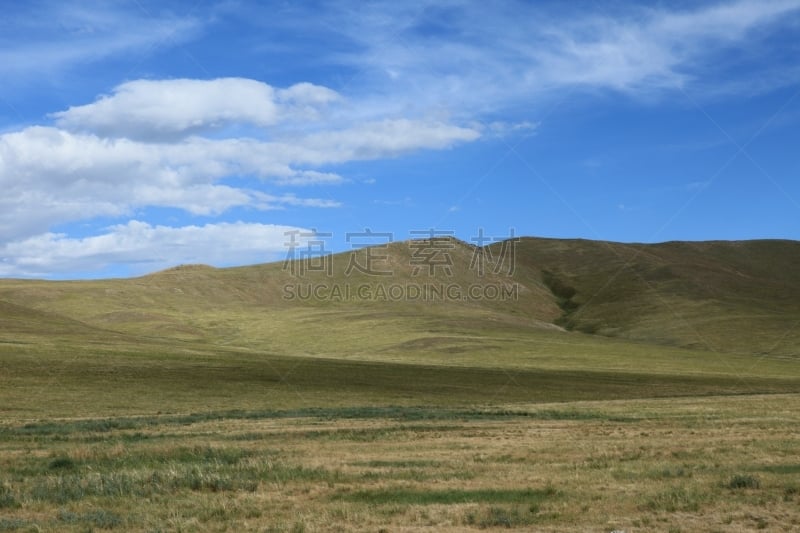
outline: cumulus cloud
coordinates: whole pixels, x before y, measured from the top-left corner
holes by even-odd
[[[241,78],[222,78],[209,80],[185,79],[161,80],[134,80],[115,87],[111,95],[102,97],[94,103],[71,107],[65,111],[53,113],[57,126],[67,129],[93,132],[102,136],[121,137],[151,141],[182,138],[192,134],[202,133],[232,125],[248,124],[264,128],[289,119],[311,120],[319,116],[321,109],[340,97],[337,93],[327,88],[309,83],[301,83],[285,89],[278,89],[259,81]]]
[[[257,171],[258,161],[240,161],[236,157],[246,155],[247,149],[231,150],[225,145],[210,149],[211,141],[199,140],[178,145],[141,143],[124,139],[105,139],[92,135],[74,134],[53,128],[35,127],[0,136],[0,186],[4,191],[0,204],[0,241],[22,238],[46,231],[56,224],[102,216],[122,216],[140,207],[153,206],[179,208],[196,215],[218,215],[234,207],[248,205],[261,209],[274,209],[286,205],[324,207],[335,207],[337,202],[313,198],[301,200],[295,196],[273,195],[217,183],[221,179],[246,167]],[[333,177],[325,176],[325,181],[333,181]]]
[[[137,272],[144,273],[183,263],[204,263],[219,266],[265,262],[285,256],[287,232],[308,230],[290,226],[250,223],[221,223],[198,226],[168,227],[131,219],[128,223],[109,227],[104,234],[83,238],[72,238],[64,234],[48,233],[6,244],[0,247],[0,276],[36,276],[58,272],[99,272],[112,265],[120,264],[136,265]]]
[[[235,207],[249,206],[259,209],[276,209],[286,207],[337,207],[341,202],[317,198],[302,198],[292,194],[272,194],[221,183],[227,178],[239,176],[255,177],[278,186],[304,186],[341,183],[344,179],[337,173],[315,170],[320,167],[353,161],[389,157],[420,149],[440,149],[477,139],[480,134],[477,130],[438,122],[397,119],[358,124],[348,128],[312,133],[278,141],[263,141],[247,138],[216,139],[193,136],[170,142],[148,142],[121,137],[104,137],[95,133],[75,132],[53,127],[36,126],[0,135],[0,184],[5,192],[0,202],[0,241],[28,237],[44,232],[56,224],[102,216],[122,216],[137,208],[151,206],[179,208],[195,215],[219,215]]]

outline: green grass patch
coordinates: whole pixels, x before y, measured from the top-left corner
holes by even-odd
[[[373,460],[371,461],[366,461],[351,463],[354,466],[358,466],[374,468],[416,468],[435,467],[440,465],[441,461],[427,460]]]
[[[374,505],[398,504],[403,505],[425,505],[440,504],[447,505],[467,503],[502,504],[534,504],[554,497],[560,493],[552,487],[542,489],[475,489],[471,490],[459,489],[428,490],[420,489],[398,488],[371,490],[364,490],[353,492],[342,492],[335,495],[333,499],[338,499]]]
[[[800,464],[780,464],[778,465],[766,465],[758,466],[756,470],[775,474],[784,475],[791,475],[800,474]]]
[[[143,435],[140,430],[151,429],[161,426],[185,426],[200,423],[228,420],[256,420],[302,418],[317,418],[323,420],[352,419],[393,419],[401,421],[474,420],[499,420],[517,418],[527,418],[545,420],[598,420],[616,422],[635,422],[641,420],[638,416],[611,414],[589,410],[572,409],[506,410],[455,409],[444,407],[416,406],[355,406],[349,407],[289,409],[281,410],[244,410],[216,411],[177,415],[108,418],[64,421],[54,420],[26,423],[20,426],[7,426],[0,428],[0,437],[10,438],[24,436],[67,436],[78,433],[85,440],[88,434],[128,431],[136,431],[131,434],[122,433],[122,437],[131,440],[144,440],[159,437],[153,434]],[[307,432],[309,437],[314,437],[313,432]],[[448,429],[442,425],[441,430]],[[419,426],[420,431],[425,427]]]
[[[103,529],[113,529],[123,525],[124,521],[118,514],[102,509],[95,510],[84,513],[76,513],[68,511],[64,509],[59,509],[57,516],[57,520],[62,523],[69,524],[83,524],[98,528]]]
[[[41,528],[33,522],[27,520],[16,518],[10,518],[0,517],[0,532],[25,530],[30,531],[41,531]]]

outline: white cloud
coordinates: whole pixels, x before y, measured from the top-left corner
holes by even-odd
[[[13,8],[5,9],[0,26],[0,75],[6,84],[34,79],[52,79],[66,69],[125,54],[145,53],[159,47],[167,47],[182,43],[199,32],[203,24],[198,19],[190,16],[181,17],[162,12],[155,14],[145,12],[136,3],[127,5],[111,2],[66,2],[45,1],[16,3]]]
[[[498,121],[494,121],[484,126],[479,125],[476,127],[484,127],[489,134],[496,137],[504,137],[522,132],[527,132],[527,135],[532,135],[540,124],[528,121],[516,122]]]
[[[440,149],[477,139],[480,134],[477,130],[442,123],[399,119],[360,124],[344,129],[313,133],[281,141],[263,141],[237,138],[215,139],[193,136],[172,142],[145,142],[123,138],[109,138],[90,133],[76,133],[57,128],[36,126],[0,136],[0,185],[4,191],[0,204],[0,242],[28,237],[48,230],[52,225],[101,216],[121,216],[141,207],[153,206],[178,208],[197,215],[219,215],[234,207],[249,206],[259,209],[276,209],[286,207],[337,207],[341,202],[317,198],[301,198],[291,194],[276,195],[220,183],[227,178],[238,176],[256,177],[279,186],[292,186],[341,183],[344,179],[337,174],[314,169],[319,167],[351,161],[389,157],[420,149]]]
[[[250,144],[233,151],[226,142],[217,143],[199,138],[178,144],[151,144],[121,139],[105,139],[92,135],[75,134],[52,128],[35,127],[0,136],[0,186],[4,191],[0,204],[0,241],[21,238],[43,232],[55,224],[101,216],[120,216],[144,206],[176,207],[197,215],[218,215],[233,207],[251,205],[263,209],[287,205],[331,206],[335,203],[310,198],[305,205],[293,195],[288,203],[277,196],[265,196],[251,190],[233,187],[215,182],[248,166],[247,161],[237,159],[251,154],[250,170],[257,171],[258,160],[263,155],[254,153],[259,148]],[[292,173],[288,167],[285,171],[287,176]]]
[[[292,119],[315,120],[322,118],[321,111],[331,104],[340,100],[341,96],[329,88],[305,82],[301,82],[286,89],[281,89],[276,92],[277,99],[282,109],[281,117],[283,120]]]
[[[330,208],[336,208],[342,205],[339,201],[313,198],[299,198],[293,194],[286,194],[278,196],[259,193],[255,193],[254,196],[258,201],[257,206],[261,209],[282,209],[286,206],[303,207]]]
[[[473,141],[480,137],[480,132],[476,129],[457,126],[436,121],[424,121],[404,119],[385,120],[360,124],[346,130],[318,133],[307,136],[300,145],[310,161],[328,162],[332,161],[341,162],[352,160],[363,160],[389,157],[421,149],[446,149],[457,143]]]
[[[298,170],[287,176],[278,176],[277,183],[281,185],[293,185],[300,186],[326,184],[338,184],[345,181],[343,177],[337,174],[328,172],[320,172],[312,170]]]
[[[733,2],[713,4],[707,8],[694,11],[670,13],[661,12],[652,25],[653,28],[663,34],[686,37],[696,37],[702,40],[717,39],[734,41],[740,39],[742,35],[757,26],[775,21],[777,17],[781,17],[800,8],[800,3],[796,0],[772,0],[768,2],[753,0],[741,0]]]
[[[88,131],[104,136],[121,137],[151,141],[166,139],[178,139],[231,125],[249,124],[264,128],[289,119],[312,120],[320,115],[321,108],[338,99],[338,95],[330,89],[308,83],[304,83],[278,90],[260,81],[241,78],[222,78],[210,80],[183,79],[165,80],[135,80],[115,87],[112,95],[101,97],[98,101],[52,114],[58,126],[69,130]]]
[[[686,85],[713,73],[713,56],[719,50],[738,42],[743,42],[754,30],[779,21],[783,17],[800,8],[798,0],[780,0],[773,2],[741,0],[737,2],[707,6],[688,11],[668,11],[661,9],[643,9],[633,18],[623,19],[598,16],[586,18],[550,31],[553,47],[533,53],[533,57],[540,63],[531,70],[548,82],[558,85],[580,85],[630,91],[641,91],[671,89]]]
[[[346,10],[330,14],[329,26],[340,28],[359,49],[334,56],[330,60],[351,65],[368,83],[363,89],[365,105],[371,109],[385,106],[397,113],[432,111],[468,118],[507,110],[519,105],[536,106],[562,94],[568,88],[612,90],[648,97],[696,83],[706,91],[717,85],[736,85],[736,90],[753,90],[752,72],[747,72],[748,87],[733,76],[719,76],[718,55],[735,47],[751,49],[766,40],[775,24],[792,24],[800,14],[800,0],[743,0],[674,9],[627,5],[623,14],[614,6],[596,7],[558,3],[552,5],[509,1],[489,3],[425,2],[410,4],[377,2],[356,11]],[[765,90],[795,82],[797,77],[781,77],[762,64],[765,76],[758,76],[760,85],[766,78],[773,84],[756,88]],[[718,86],[713,94],[724,92]]]
[[[97,272],[116,264],[135,265],[140,274],[179,264],[202,263],[220,266],[266,262],[286,256],[286,232],[306,229],[280,225],[245,223],[222,223],[199,226],[170,227],[150,224],[132,219],[127,224],[112,226],[104,234],[82,238],[72,238],[63,234],[46,233],[26,239],[5,244],[0,249],[0,277],[50,275],[54,273]]]

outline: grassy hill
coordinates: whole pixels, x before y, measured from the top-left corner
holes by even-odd
[[[559,294],[563,314],[557,322],[570,329],[608,336],[617,336],[649,342],[704,349],[716,352],[796,356],[800,350],[800,243],[789,241],[699,242],[672,242],[650,245],[624,244],[575,240],[524,239],[519,247],[523,280],[545,280]]]
[[[208,403],[225,409],[269,398],[287,406],[295,393],[333,403],[330,395],[342,394],[342,401],[413,403],[424,400],[470,403],[503,399],[600,399],[695,393],[796,391],[800,314],[800,243],[775,241],[687,243],[644,245],[524,238],[517,245],[513,272],[500,261],[502,243],[484,250],[503,268],[487,268],[482,276],[476,267],[476,248],[448,238],[437,244],[449,259],[429,268],[417,243],[395,243],[383,248],[335,255],[318,270],[279,263],[220,269],[199,265],[182,266],[134,279],[56,282],[23,280],[0,280],[0,353],[6,364],[4,395],[7,405],[20,404],[14,376],[36,376],[23,387],[41,391],[59,382],[66,413],[79,409],[88,387],[117,411],[157,410],[159,405],[181,405],[206,375]],[[362,272],[370,253],[376,259],[370,272]]]
[[[0,279],[0,531],[82,531],[113,528],[129,531],[309,531],[444,530],[660,531],[795,530],[800,523],[795,440],[800,400],[798,242],[625,244],[524,238],[516,246],[512,272],[501,242],[481,250],[455,240],[439,242],[447,259],[409,242],[334,256],[318,270],[280,263],[223,269],[191,264],[133,279],[58,282]],[[477,259],[494,259],[480,275]],[[370,253],[382,259],[365,269]]]
[[[447,264],[429,265],[414,258],[415,251],[409,242],[332,256],[329,274],[325,269],[301,271],[302,261],[289,266],[279,263],[224,269],[198,265],[182,266],[134,279],[75,282],[0,281],[0,335],[70,333],[90,336],[109,333],[303,353],[423,350],[463,352],[488,329],[506,337],[533,332],[557,332],[571,343],[577,337],[565,331],[727,353],[794,356],[800,351],[800,243],[787,241],[669,243],[644,245],[591,241],[523,238],[517,245],[513,273],[505,265],[496,274],[489,265],[483,277],[476,271],[476,248],[456,240],[444,239],[440,256],[449,258]],[[354,267],[365,264],[369,253],[375,256],[372,276]],[[498,243],[487,249],[497,261],[503,244]],[[323,337],[333,337],[326,348]]]

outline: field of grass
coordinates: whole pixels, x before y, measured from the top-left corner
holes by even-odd
[[[516,528],[544,531],[791,531],[800,526],[800,470],[796,450],[800,396],[795,362],[777,358],[731,356],[597,339],[579,334],[528,333],[509,343],[508,358],[480,359],[480,349],[438,353],[430,343],[380,356],[282,355],[189,342],[117,338],[88,340],[65,333],[59,339],[0,342],[0,531],[398,531],[426,528],[450,531]],[[488,329],[481,334],[498,342],[509,337]]]
[[[797,428],[800,423],[800,394],[692,399],[602,401],[467,408],[402,407],[386,408],[326,408],[28,421],[6,420],[0,427],[0,531],[400,531],[427,527],[445,531],[517,528],[541,531],[795,531],[800,525],[800,465],[796,451]]]
[[[520,243],[520,264],[511,282],[519,284],[519,298],[511,301],[376,301],[286,300],[282,287],[295,282],[277,264],[238,268],[182,267],[136,279],[63,282],[0,280],[0,531],[366,531],[520,529],[542,531],[793,531],[800,528],[800,464],[797,447],[800,406],[800,309],[796,243],[749,243],[742,257],[733,245],[670,243],[643,248],[609,243],[527,240]],[[459,286],[511,283],[500,276],[478,279],[467,270],[471,249],[456,244],[454,272],[446,281]],[[380,283],[364,275],[344,276],[345,255],[339,256],[331,276],[311,276],[302,283]],[[392,283],[412,283],[407,251],[398,243],[389,256],[399,271]]]
[[[288,409],[327,406],[386,406],[399,405],[449,407],[494,405],[515,402],[541,402],[691,396],[798,392],[798,365],[792,360],[758,357],[730,356],[639,345],[614,341],[592,343],[580,334],[570,334],[559,344],[549,344],[550,336],[528,338],[529,352],[524,352],[525,342],[511,343],[505,359],[499,351],[484,360],[480,349],[458,354],[438,353],[426,346],[400,353],[387,353],[370,359],[365,355],[282,355],[184,342],[126,344],[125,340],[83,342],[67,338],[45,342],[0,343],[0,357],[4,365],[0,374],[0,415],[18,418],[142,415],[240,409]]]

